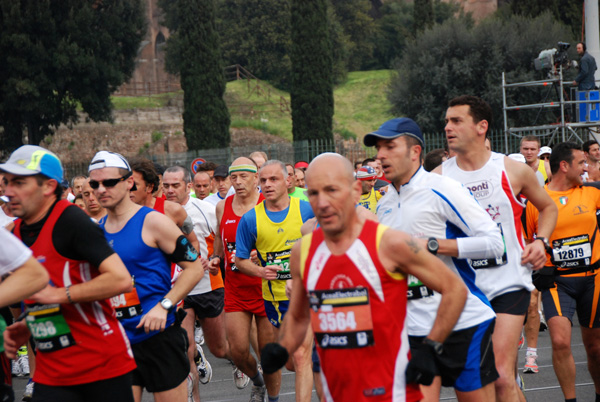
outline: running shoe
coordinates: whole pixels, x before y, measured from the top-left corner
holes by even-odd
[[[18,376],[27,376],[31,373],[30,372],[29,362],[28,355],[26,354],[19,357],[18,362],[19,365],[21,370],[21,374]]]
[[[25,388],[23,396],[22,401],[27,402],[31,401],[32,399],[33,394],[34,390],[34,385],[35,383],[30,379]]]
[[[15,376],[21,376],[22,374],[21,366],[20,365],[18,359],[14,360],[12,360],[12,375]]]
[[[530,355],[526,355],[526,362],[524,366],[523,373],[538,373],[539,371],[538,365],[537,362],[537,355],[529,354]]]
[[[525,341],[525,340],[524,336],[523,331],[522,331],[518,346],[519,349],[522,349],[524,345]]]
[[[543,331],[547,330],[548,327],[544,316],[543,313],[540,312],[540,325],[539,332],[543,332]]]
[[[201,326],[200,325],[196,323],[195,328],[195,343],[199,345],[204,345],[205,340],[204,339],[203,330]]]
[[[212,375],[212,368],[210,364],[206,358],[201,346],[197,345],[198,354],[196,358],[196,363],[198,370],[199,376],[199,380],[202,384],[206,384],[211,381]]]
[[[240,370],[238,369],[236,365],[232,363],[233,374],[234,382],[237,388],[239,389],[243,389],[248,386],[250,379],[249,377]]]
[[[259,386],[253,385],[250,397],[250,402],[263,402],[265,401],[266,393],[266,388],[263,384],[263,386]]]
[[[517,379],[517,383],[520,389],[524,392],[525,390],[524,378],[523,377],[519,372],[517,375],[516,381]]]

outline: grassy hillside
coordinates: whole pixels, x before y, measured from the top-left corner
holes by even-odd
[[[334,89],[335,108],[334,121],[334,131],[347,138],[355,136],[361,138],[366,133],[375,129],[385,121],[393,117],[388,112],[390,105],[386,97],[386,92],[391,70],[349,72],[347,81]],[[292,136],[292,125],[290,113],[284,110],[289,107],[289,93],[276,89],[265,82],[260,82],[257,86],[255,81],[234,81],[228,83],[225,96],[231,115],[231,127],[252,127],[291,140]],[[163,107],[169,105],[174,98],[181,97],[181,92],[143,97],[113,97],[113,104],[116,109],[147,108]]]

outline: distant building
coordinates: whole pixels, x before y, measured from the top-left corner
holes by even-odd
[[[146,6],[147,32],[140,46],[140,50],[136,62],[136,68],[129,82],[121,86],[117,93],[123,95],[137,95],[159,93],[180,89],[179,79],[169,74],[165,70],[165,47],[166,41],[169,36],[169,30],[158,22],[162,19],[162,11],[158,5],[158,0],[145,0]]]

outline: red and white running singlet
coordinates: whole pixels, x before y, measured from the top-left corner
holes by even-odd
[[[407,298],[407,282],[404,275],[387,271],[382,265],[378,257],[378,248],[381,237],[388,227],[367,219],[359,236],[343,255],[333,255],[327,246],[321,228],[302,238],[301,247],[301,276],[307,291],[311,310],[311,322],[321,363],[324,395],[328,401],[416,401],[422,399],[418,387],[413,384],[406,385],[405,372],[409,357],[409,346],[405,322]]]

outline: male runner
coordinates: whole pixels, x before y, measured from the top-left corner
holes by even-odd
[[[502,155],[486,150],[484,142],[492,117],[491,109],[485,101],[473,96],[461,96],[450,101],[446,116],[446,136],[449,148],[455,155],[433,171],[458,180],[466,186],[499,226],[505,242],[506,255],[501,261],[491,260],[474,260],[471,265],[476,269],[476,284],[485,294],[497,315],[494,332],[492,337],[497,371],[501,377],[495,382],[496,396],[499,401],[525,400],[517,385],[515,369],[520,335],[533,287],[531,280],[531,268],[540,269],[546,259],[543,239],[551,235],[556,221],[556,207],[537,181],[531,168]],[[524,205],[516,198],[522,194],[541,211],[539,239],[525,246],[522,234],[520,218]]]
[[[414,121],[408,118],[396,118],[386,122],[377,130],[364,136],[364,145],[377,147],[377,157],[381,160],[386,177],[391,180],[390,189],[378,203],[377,212],[379,221],[395,229],[409,233],[420,239],[421,246],[440,259],[465,282],[469,291],[466,303],[458,321],[444,344],[444,352],[435,362],[440,373],[432,387],[420,387],[427,401],[439,401],[441,385],[454,387],[459,401],[476,400],[485,401],[494,400],[494,382],[498,377],[491,348],[491,335],[493,331],[495,315],[486,297],[475,284],[475,272],[467,259],[503,259],[504,246],[500,231],[486,212],[460,183],[437,174],[426,172],[422,167],[424,140],[420,129]],[[407,328],[412,350],[417,351],[421,347],[423,339],[432,329],[441,298],[439,294],[432,291],[415,278],[409,275],[408,284]]]
[[[296,180],[295,169],[292,164],[286,164],[286,169],[289,177],[288,192],[289,196],[292,197],[298,198],[302,200],[308,201],[306,194],[306,189],[302,187],[297,186]]]
[[[204,199],[216,207],[217,203],[225,199],[229,194],[230,196],[233,192],[231,189],[232,185],[229,177],[228,166],[223,165],[219,165],[215,170],[213,176],[213,182],[215,183],[216,191],[214,194],[212,194]]]
[[[259,171],[259,182],[265,200],[242,216],[236,234],[236,255],[235,264],[240,271],[246,274],[262,278],[262,290],[266,313],[277,334],[289,303],[286,293],[286,281],[290,279],[289,262],[291,247],[301,236],[300,230],[303,223],[314,216],[309,203],[289,196],[287,191],[290,179],[284,163],[276,160],[268,160]],[[296,374],[296,401],[310,401],[312,388],[311,355],[312,334],[307,332],[300,348],[294,353],[293,358]],[[257,250],[261,265],[255,264],[250,258],[251,249]],[[271,402],[278,400],[278,396],[268,394]]]
[[[154,196],[160,183],[160,180],[156,171],[153,163],[147,159],[139,158],[132,161],[130,165],[135,186],[130,191],[130,197],[134,203],[151,208],[169,217],[181,230],[185,236],[195,249],[199,250],[199,240],[193,230],[193,223],[191,219],[184,208],[176,202],[163,198],[158,198]],[[173,279],[176,280],[177,272]]]
[[[93,189],[89,185],[89,178],[83,183],[82,194],[82,198],[84,202],[86,210],[90,218],[96,222],[106,215],[106,211],[100,204],[96,198]]]
[[[415,401],[421,398],[416,384],[405,385],[413,381],[428,383],[433,379],[435,357],[444,351],[441,344],[454,327],[464,305],[467,293],[464,283],[438,259],[421,247],[417,241],[405,233],[393,230],[372,221],[359,219],[354,208],[360,194],[360,183],[354,180],[351,163],[339,154],[322,154],[313,160],[307,171],[306,178],[310,201],[321,227],[294,244],[290,263],[293,277],[292,301],[278,341],[282,344],[269,344],[261,353],[265,374],[283,365],[288,355],[298,347],[310,323],[315,333],[322,370],[323,388],[326,400],[353,401],[385,400],[390,401]],[[415,275],[426,285],[442,294],[442,300],[433,327],[424,339],[423,347],[414,354],[410,363],[405,325],[407,274]]]
[[[583,151],[585,155],[586,159],[587,167],[587,181],[590,182],[600,181],[600,146],[596,140],[590,140],[583,143]]]
[[[533,136],[526,136],[521,139],[520,146],[520,153],[525,157],[526,163],[533,170],[540,185],[543,186],[548,179],[548,175],[546,169],[545,161],[540,159],[538,155],[540,151],[540,141],[538,137],[531,135]]]
[[[558,209],[558,221],[549,241],[553,248],[548,249],[547,261],[535,283],[542,292],[542,298],[552,344],[552,358],[554,370],[558,379],[566,401],[571,402],[576,401],[575,380],[575,365],[571,349],[572,320],[576,310],[579,320],[583,342],[588,360],[588,369],[594,382],[596,393],[596,402],[600,402],[600,317],[598,293],[600,286],[598,271],[600,264],[600,238],[596,218],[596,210],[600,209],[600,190],[593,187],[582,187],[582,174],[585,170],[585,155],[578,143],[566,142],[554,146],[550,161],[553,179],[545,188]],[[528,204],[526,211],[527,233],[529,239],[534,240],[539,226],[542,222],[534,205]]]
[[[232,359],[226,336],[223,308],[224,302],[224,291],[223,278],[218,271],[211,272],[207,270],[204,274],[204,278],[192,289],[184,300],[184,309],[188,313],[182,326],[188,331],[188,336],[190,340],[189,355],[193,356],[196,350],[194,342],[194,327],[195,319],[198,319],[202,328],[207,346],[213,355],[218,358]],[[191,185],[191,176],[188,170],[180,166],[167,168],[163,177],[163,188],[168,200],[182,205],[190,217],[193,223],[193,229],[200,242],[200,255],[209,257],[206,239],[213,234],[218,232],[214,206],[206,201],[193,198],[189,196],[189,189]],[[243,388],[248,385],[248,378],[234,366],[233,373],[236,387]]]
[[[34,401],[132,401],[131,384],[131,371],[136,367],[128,341],[107,299],[118,294],[131,289],[131,277],[120,258],[111,249],[98,226],[81,210],[67,201],[61,200],[63,169],[57,156],[42,147],[26,145],[14,151],[7,162],[0,165],[0,170],[5,172],[5,192],[11,212],[19,218],[15,223],[14,234],[30,247],[35,258],[43,264],[49,275],[51,282],[44,289],[25,301],[27,317],[8,327],[4,337],[7,356],[14,358],[19,347],[24,345],[32,335],[37,349],[36,361]]]
[[[187,353],[187,336],[176,318],[175,306],[203,276],[203,265],[208,265],[206,260],[198,261],[198,254],[171,219],[147,207],[135,204],[130,198],[129,191],[134,185],[129,164],[120,154],[100,150],[94,157],[89,166],[90,183],[99,201],[108,211],[107,217],[101,220],[100,224],[113,249],[119,254],[133,278],[134,287],[132,291],[113,298],[112,303],[131,343],[137,367],[133,376],[133,393],[136,402],[141,402],[143,387],[153,393],[156,401],[187,400],[187,379],[190,369]],[[170,262],[176,263],[184,270],[172,287]]]
[[[236,232],[241,217],[265,199],[257,188],[258,178],[257,167],[251,159],[243,157],[236,159],[229,168],[231,182],[235,190],[235,194],[228,197],[217,205],[216,211],[219,233],[215,243],[219,245],[216,249],[222,250],[225,264],[225,312],[226,330],[233,360],[237,367],[245,373],[253,382],[251,401],[263,402],[266,389],[270,395],[278,395],[281,381],[281,372],[274,373],[263,378],[258,369],[256,361],[250,352],[250,343],[249,339],[253,316],[256,322],[259,349],[275,339],[274,330],[266,315],[262,293],[261,278],[244,274],[235,266],[236,248]],[[221,258],[221,254],[210,262],[216,264]]]
[[[356,173],[356,178],[361,184],[361,197],[358,203],[373,213],[376,213],[377,205],[382,196],[381,192],[375,190],[374,186],[377,180],[377,174],[374,168],[367,166],[362,166]]]
[[[206,199],[210,194],[211,188],[211,184],[212,180],[208,172],[200,171],[194,175],[193,184],[193,188],[195,197],[202,200]]]

